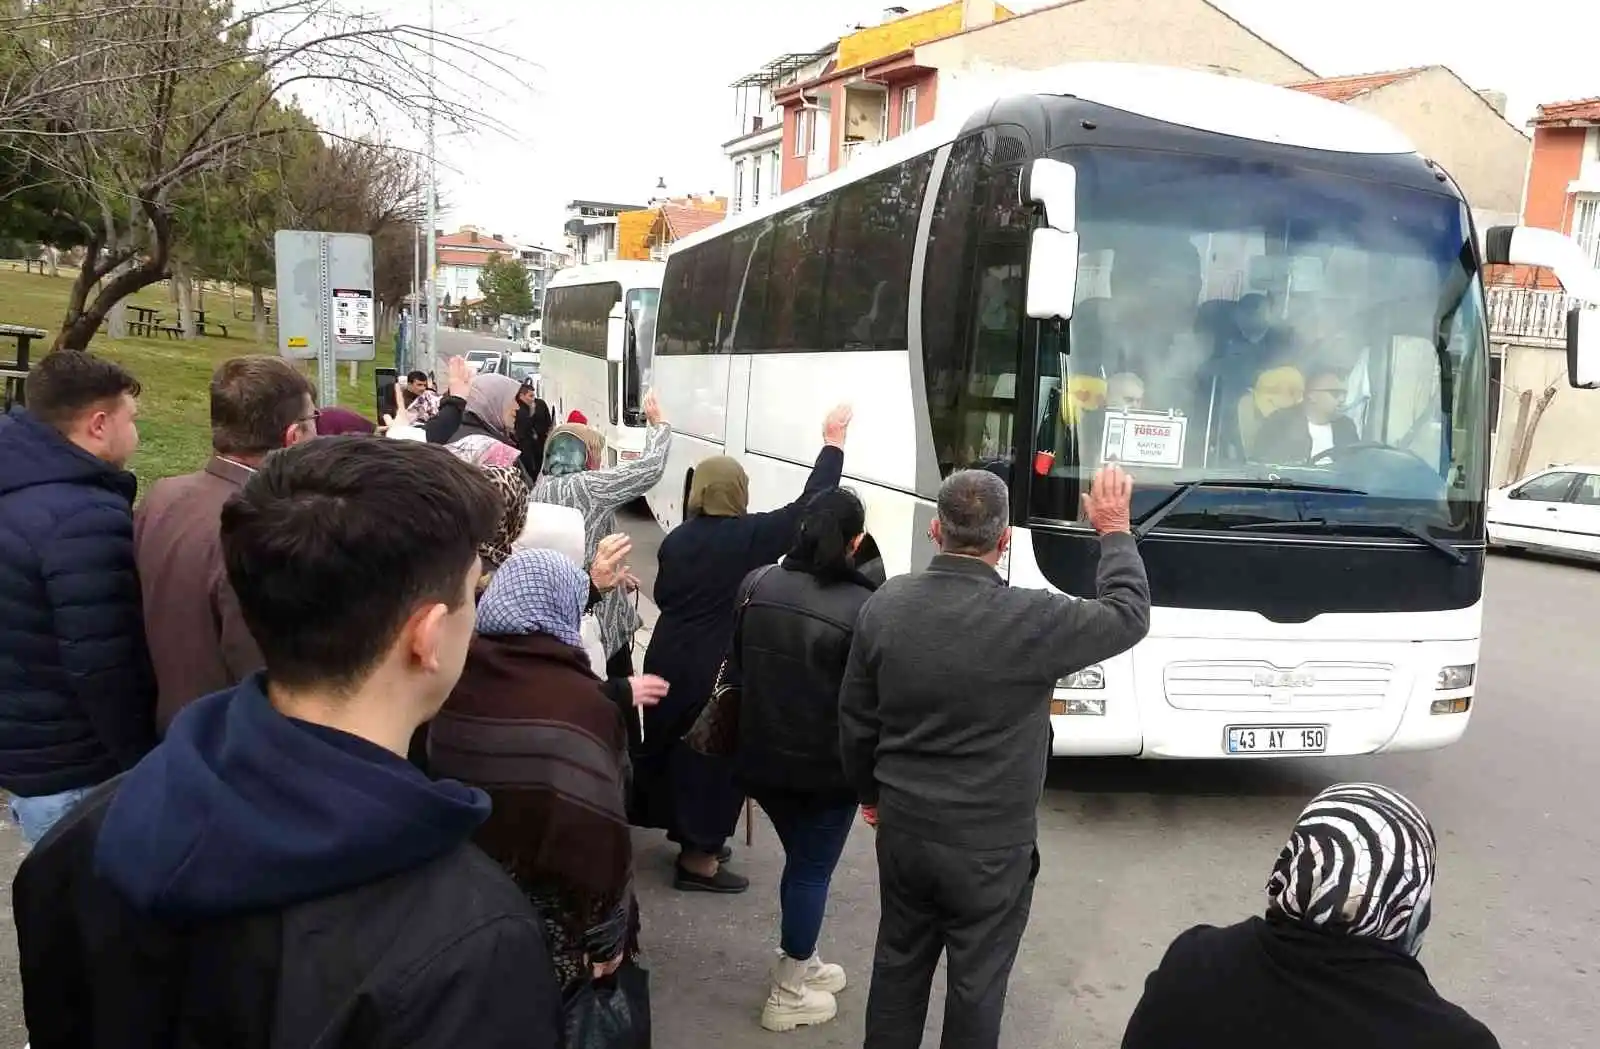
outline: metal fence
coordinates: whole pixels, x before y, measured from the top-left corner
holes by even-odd
[[[1507,287],[1487,288],[1488,319],[1491,335],[1496,337],[1537,340],[1554,344],[1565,345],[1568,311],[1577,302],[1560,291]]]

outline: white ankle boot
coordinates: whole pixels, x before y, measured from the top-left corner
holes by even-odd
[[[810,988],[836,995],[847,987],[847,978],[844,969],[840,965],[823,962],[817,954],[813,953],[812,957],[806,962],[805,984]]]
[[[808,981],[809,966],[816,960],[798,960],[783,956],[777,962],[773,975],[771,988],[761,1016],[761,1026],[771,1032],[787,1032],[803,1026],[825,1023],[837,1015],[837,1003],[832,993],[815,988]]]

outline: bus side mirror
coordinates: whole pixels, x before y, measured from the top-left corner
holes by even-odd
[[[1038,158],[1029,165],[1021,185],[1022,202],[1042,206],[1046,224],[1031,231],[1025,310],[1030,318],[1041,320],[1070,319],[1075,301],[1079,259],[1079,236],[1076,230],[1076,170],[1071,164],[1048,158]]]
[[[1570,309],[1567,318],[1567,366],[1569,382],[1572,387],[1583,389],[1592,389],[1600,387],[1600,308],[1591,307]]]
[[[620,303],[612,308],[607,320],[606,345],[606,356],[608,361],[615,362],[621,362],[624,357],[625,335],[625,321]]]
[[[1032,231],[1029,254],[1026,311],[1030,318],[1041,320],[1070,319],[1074,308],[1079,260],[1079,237],[1077,233],[1042,227]]]

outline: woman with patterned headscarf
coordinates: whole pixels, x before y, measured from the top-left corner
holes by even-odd
[[[638,950],[632,884],[632,851],[626,809],[628,741],[624,720],[590,668],[578,632],[590,585],[581,568],[554,550],[530,549],[517,551],[497,570],[477,609],[477,629],[460,680],[432,724],[428,746],[432,773],[482,787],[491,795],[492,811],[473,839],[537,905],[556,972],[566,994],[611,973]]]
[[[530,497],[530,487],[522,470],[516,466],[487,467],[484,472],[502,498],[504,509],[500,524],[494,536],[478,548],[483,570],[479,585],[480,593],[486,588],[492,575],[513,553],[515,542],[523,533],[528,516]]]
[[[1225,928],[1200,925],[1178,936],[1151,977],[1124,1035],[1123,1049],[1495,1049],[1499,1043],[1484,1025],[1437,994],[1417,957],[1430,920],[1438,841],[1428,820],[1413,803],[1389,787],[1352,782],[1325,789],[1303,810],[1268,880],[1266,914]]]

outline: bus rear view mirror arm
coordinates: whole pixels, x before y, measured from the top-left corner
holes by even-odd
[[[1076,171],[1070,164],[1048,158],[1033,160],[1026,173],[1021,188],[1024,203],[1041,206],[1046,224],[1032,230],[1029,255],[1026,312],[1030,318],[1041,320],[1070,320],[1074,305],[1079,262],[1079,236],[1076,230]]]
[[[608,361],[620,363],[624,358],[625,338],[626,332],[624,315],[620,301],[612,310],[607,319],[606,354]]]
[[[1582,248],[1571,238],[1556,231],[1526,226],[1496,226],[1488,229],[1483,236],[1483,260],[1486,264],[1536,266],[1550,269],[1562,285],[1568,296],[1590,303],[1600,303],[1600,276],[1591,265]]]

